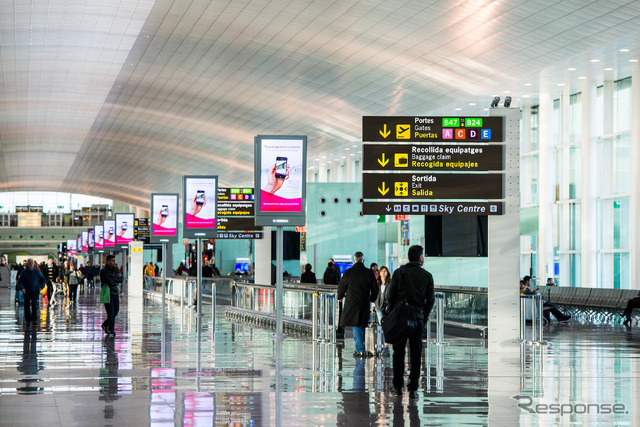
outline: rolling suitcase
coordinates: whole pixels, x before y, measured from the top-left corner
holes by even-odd
[[[368,326],[365,331],[365,349],[370,352],[377,357],[381,357],[383,355],[384,347],[384,340],[382,330],[377,320],[377,316],[374,312],[370,319],[371,320]]]

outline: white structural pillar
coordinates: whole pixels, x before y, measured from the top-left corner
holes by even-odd
[[[263,227],[263,232],[264,236],[263,239],[255,239],[255,284],[268,284],[272,285],[275,283],[270,283],[271,279],[271,227]]]
[[[552,277],[554,265],[554,248],[553,229],[554,207],[556,199],[556,185],[555,165],[553,153],[552,121],[551,116],[553,109],[553,102],[548,91],[540,94],[539,107],[539,161],[538,170],[542,172],[538,174],[538,244],[537,248],[538,254],[538,262],[536,271],[542,283],[546,282],[546,277]]]
[[[141,242],[134,241],[129,243],[128,251],[129,255],[128,282],[128,297],[142,297],[143,293],[143,268],[144,264],[143,259],[143,243]]]
[[[593,81],[584,79],[582,83],[581,97],[582,113],[581,144],[582,165],[581,182],[581,254],[581,280],[576,286],[597,288],[597,235],[596,231],[597,211],[597,191],[598,185],[596,172],[598,168],[596,135],[595,126],[597,122],[596,109],[596,87]]]
[[[519,321],[519,255],[520,245],[519,158],[520,112],[518,108],[495,108],[490,110],[490,116],[503,116],[505,121],[505,175],[504,179],[505,191],[505,207],[503,215],[488,217],[488,360],[488,376],[489,424],[517,425],[519,421],[519,410],[510,398],[519,393],[520,368]]]
[[[638,219],[640,214],[640,121],[636,119],[632,120],[631,137],[631,169],[630,222],[630,266],[631,264],[630,281],[631,287],[635,289],[640,281],[640,227]],[[637,118],[640,114],[640,66],[635,62],[632,67],[632,117]]]

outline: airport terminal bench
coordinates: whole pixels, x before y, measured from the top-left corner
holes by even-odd
[[[545,301],[555,304],[569,306],[598,308],[612,310],[618,309],[623,310],[626,305],[628,300],[638,296],[638,290],[603,289],[548,286],[540,286],[539,291]]]

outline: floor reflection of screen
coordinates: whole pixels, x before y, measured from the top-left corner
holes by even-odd
[[[175,368],[152,368],[151,373],[151,394],[150,417],[151,425],[173,425],[175,414],[176,391],[175,390]]]
[[[185,412],[183,422],[183,426],[210,425],[264,425],[261,415],[261,401],[259,393],[210,393],[204,392],[198,393],[194,392],[192,393],[185,393],[184,400],[184,408]]]

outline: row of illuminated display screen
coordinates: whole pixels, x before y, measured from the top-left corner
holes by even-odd
[[[255,195],[256,206],[255,215],[255,224],[259,226],[266,225],[305,225],[306,156],[307,136],[257,136],[255,140],[255,177],[256,187],[260,189]],[[188,238],[217,237],[217,209],[218,177],[214,175],[207,176],[183,176],[183,237]],[[99,250],[125,246],[134,239],[134,214],[116,214],[115,220],[105,220],[103,224],[81,234],[77,240],[67,240],[67,252],[73,254],[79,251]],[[159,194],[153,193],[151,197],[151,243],[176,243],[178,238],[178,213],[179,195],[173,193]]]
[[[77,239],[68,239],[66,246],[67,254],[71,256],[81,252],[87,252],[113,249],[126,246],[134,239],[134,231],[135,221],[134,214],[123,214],[117,214],[114,220],[105,220],[102,225],[97,225],[78,235]]]

